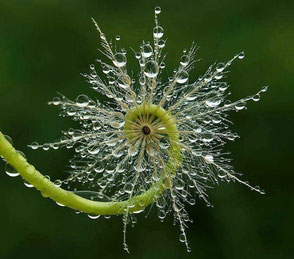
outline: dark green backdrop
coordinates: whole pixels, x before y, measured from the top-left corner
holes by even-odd
[[[233,165],[253,184],[259,184],[266,190],[266,195],[260,195],[238,184],[222,184],[210,192],[210,198],[216,207],[208,209],[202,201],[187,209],[194,221],[187,231],[193,253],[187,253],[183,244],[178,241],[179,229],[173,226],[171,216],[162,224],[152,212],[147,219],[140,215],[136,227],[128,230],[128,242],[132,253],[129,257],[122,249],[122,225],[120,217],[93,221],[84,215],[77,215],[69,209],[59,207],[50,200],[42,198],[36,190],[26,188],[20,178],[10,178],[4,172],[4,163],[0,161],[0,258],[172,258],[274,258],[293,258],[293,202],[293,145],[294,89],[293,85],[294,53],[294,1],[219,0],[113,1],[91,0],[87,1],[67,0],[62,1],[54,0],[0,0],[0,130],[13,138],[16,147],[26,153],[29,160],[39,169],[53,178],[62,177],[68,158],[72,155],[71,151],[63,150],[52,152],[31,151],[26,145],[36,140],[40,142],[53,140],[60,135],[60,131],[74,125],[69,120],[58,118],[58,109],[45,105],[58,91],[71,98],[81,93],[95,96],[79,73],[88,71],[88,66],[100,55],[97,50],[97,34],[89,17],[94,17],[109,37],[114,38],[118,33],[121,37],[120,45],[137,49],[143,39],[151,40],[153,24],[153,9],[157,4],[162,7],[160,21],[168,38],[166,63],[169,71],[177,64],[183,48],[189,47],[193,40],[199,45],[198,58],[202,58],[191,75],[194,79],[216,60],[227,60],[244,49],[247,57],[242,61],[237,61],[232,67],[228,80],[232,86],[232,99],[255,93],[264,85],[270,85],[269,91],[263,95],[260,103],[250,103],[247,110],[230,116],[235,123],[233,127],[242,137],[227,147],[233,152]]]

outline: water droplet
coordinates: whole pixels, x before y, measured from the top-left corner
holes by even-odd
[[[158,45],[159,48],[164,48],[165,46],[165,41],[163,40],[159,40]]]
[[[100,37],[103,41],[104,40],[106,39],[105,35],[106,34],[102,33],[101,32]]]
[[[219,90],[223,92],[224,91],[228,88],[228,85],[225,83],[223,82],[219,84]]]
[[[214,118],[212,119],[213,123],[218,124],[221,122],[221,119],[216,117],[217,118]]]
[[[268,90],[268,86],[264,86],[261,90],[261,92],[266,92]]]
[[[142,86],[146,84],[146,80],[144,76],[141,76],[139,79],[139,84]]]
[[[104,167],[100,166],[102,167],[95,167],[94,170],[96,173],[102,173],[104,171]]]
[[[42,147],[44,151],[48,151],[50,147],[51,146],[47,143],[42,146]]]
[[[196,99],[197,97],[197,93],[193,94],[192,94],[186,97],[186,98],[188,101],[192,101]]]
[[[159,219],[162,220],[166,217],[166,214],[164,210],[159,210],[158,215]]]
[[[152,48],[150,44],[146,44],[141,47],[142,56],[145,58],[147,58],[151,56],[152,54]]]
[[[54,181],[54,183],[56,187],[60,187],[62,185],[62,181],[58,179]]]
[[[122,54],[126,55],[127,54],[126,49],[123,48],[121,51]]]
[[[143,164],[139,165],[138,164],[134,166],[135,171],[140,173],[141,172],[142,172],[146,169],[144,165]]]
[[[108,74],[110,71],[110,70],[107,66],[103,66],[105,67],[102,67],[102,70],[104,74]]]
[[[158,6],[156,6],[155,9],[155,14],[160,14],[161,12],[161,8]]]
[[[203,135],[203,137],[201,139],[202,142],[208,143],[213,141],[213,139],[212,135],[207,134]]]
[[[96,71],[94,71],[89,75],[93,78],[96,78],[97,76],[97,75]]]
[[[65,207],[66,206],[60,203],[56,202],[57,205],[61,207]]]
[[[254,101],[259,101],[260,99],[260,94],[257,94],[253,96],[252,99]]]
[[[115,39],[118,41],[120,40],[120,35],[116,35]]]
[[[201,128],[197,128],[193,130],[197,133],[201,133],[202,131],[202,129]]]
[[[176,82],[180,84],[182,84],[188,81],[189,74],[184,70],[181,70],[177,73],[176,78]]]
[[[5,167],[5,171],[7,175],[11,177],[15,177],[19,176],[19,173],[15,170],[17,169],[14,169],[11,165],[7,163]]]
[[[204,157],[207,162],[209,163],[213,163],[214,161],[214,159],[212,155],[207,155]]]
[[[51,145],[54,150],[57,150],[59,148],[58,143],[52,143]]]
[[[135,55],[136,59],[140,59],[141,57],[141,55],[138,51]]]
[[[212,78],[210,74],[206,74],[204,77],[204,81],[208,83],[209,82],[213,79]]]
[[[109,84],[111,85],[115,83],[115,78],[113,77],[109,77],[108,80]]]
[[[55,105],[59,105],[61,103],[61,99],[58,97],[54,97],[53,100],[53,104]]]
[[[214,108],[218,106],[219,106],[219,105],[221,102],[221,100],[206,100],[205,103],[208,107],[213,107]]]
[[[133,184],[129,183],[126,184],[124,189],[126,193],[130,194],[132,192],[133,188]]]
[[[217,80],[220,80],[223,76],[223,74],[219,73],[220,74],[217,74],[213,77]]]
[[[226,100],[224,103],[224,106],[227,107],[231,106],[231,104],[232,104],[230,100]]]
[[[38,149],[39,145],[37,142],[34,142],[29,146],[34,150]]]
[[[116,145],[117,143],[118,145],[118,143],[117,139],[113,139],[111,140],[110,140],[104,143],[108,146],[111,147],[112,147]]]
[[[196,201],[196,200],[192,198],[191,200],[190,198],[189,204],[191,205],[195,205]]]
[[[95,174],[91,173],[87,175],[89,176],[87,177],[89,181],[93,181],[95,177]]]
[[[125,79],[124,81],[120,81],[119,80],[118,85],[124,89],[128,89],[129,85],[129,84],[125,82]]]
[[[186,237],[184,233],[181,233],[179,238],[180,242],[185,242],[186,241]]]
[[[77,140],[81,138],[83,134],[83,132],[81,130],[77,129],[75,130],[74,131],[74,132],[72,136],[73,140]],[[65,140],[66,142],[66,139]]]
[[[124,151],[122,151],[120,145],[118,148],[112,151],[112,155],[117,158],[121,157],[124,153]]]
[[[242,110],[245,108],[245,103],[241,102],[243,103],[240,103],[236,105],[235,104],[235,108],[237,111]]]
[[[100,149],[99,147],[95,146],[93,147],[87,149],[89,150],[87,150],[89,154],[95,155],[99,153]]]
[[[159,69],[158,64],[154,61],[149,61],[147,62],[146,63],[144,69],[144,74],[149,78],[154,78],[158,75],[159,71]]]
[[[135,156],[138,152],[138,145],[133,145],[129,147],[128,150],[128,154],[131,156]]]
[[[114,65],[118,67],[122,67],[126,65],[127,61],[126,56],[122,53],[118,53],[116,54],[115,55],[115,60],[113,60]]]
[[[161,142],[159,144],[160,148],[165,149],[169,148],[170,144],[168,141],[161,140]]]
[[[123,243],[123,248],[128,254],[129,252],[128,245],[125,243]]]
[[[76,110],[75,107],[71,106],[69,108],[68,106],[67,113],[69,116],[74,116],[76,114]]]
[[[112,126],[114,128],[118,129],[122,127],[125,123],[124,116],[123,114],[116,113],[116,114],[111,116],[110,120],[110,124],[109,122],[110,126]]]
[[[157,153],[156,152],[152,145],[151,144],[147,144],[146,147],[146,151],[149,156],[153,156]]]
[[[96,215],[88,214],[88,217],[91,219],[97,219],[101,216],[100,215]]]
[[[85,107],[89,104],[89,100],[87,96],[83,94],[79,95],[76,99],[76,102],[79,107]]]
[[[187,66],[189,61],[189,57],[187,55],[183,55],[180,60],[180,64],[185,67],[186,66]]]
[[[135,211],[132,212],[135,214],[139,214],[143,212],[145,210],[143,209],[139,209]]]
[[[179,179],[174,180],[174,187],[178,190],[183,190],[185,186],[185,182],[182,180],[178,178]]]
[[[162,37],[164,33],[164,31],[162,27],[160,26],[156,26],[153,30],[153,34],[154,38],[157,38],[158,39]]]
[[[24,181],[24,185],[29,188],[32,188],[33,186],[33,185],[25,180]]]
[[[244,52],[240,52],[242,53],[238,54],[238,58],[241,59],[243,59],[245,57],[245,53]]]
[[[217,72],[222,72],[225,68],[225,64],[223,63],[218,63],[216,67]]]

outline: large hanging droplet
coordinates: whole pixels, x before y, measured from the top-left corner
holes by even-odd
[[[116,54],[115,55],[115,60],[113,60],[114,65],[118,67],[122,67],[126,65],[127,61],[126,56],[122,53],[118,53]]]
[[[17,169],[14,169],[11,165],[7,163],[5,167],[5,171],[7,175],[11,177],[15,177],[19,176],[19,173],[15,170]]]
[[[148,61],[145,65],[144,70],[144,74],[149,78],[154,78],[158,75],[159,71],[159,69],[158,64],[154,61]]]

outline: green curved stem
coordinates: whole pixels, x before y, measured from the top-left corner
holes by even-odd
[[[135,196],[129,200],[117,202],[101,202],[89,200],[81,197],[71,192],[58,187],[44,176],[31,165],[26,160],[21,154],[17,152],[13,146],[8,142],[4,135],[0,132],[0,154],[10,165],[14,167],[23,178],[23,179],[31,184],[40,191],[43,197],[48,197],[58,203],[78,211],[96,215],[112,215],[123,214],[127,207],[129,207],[129,212],[134,212],[139,211],[155,201],[164,191],[170,187],[168,179],[176,170],[180,165],[182,161],[182,158],[179,146],[174,143],[178,143],[179,136],[175,120],[173,117],[162,108],[159,108],[155,105],[151,105],[144,107],[140,106],[135,109],[128,112],[127,119],[133,120],[140,113],[147,112],[151,114],[155,113],[155,117],[161,117],[162,124],[166,126],[167,131],[174,132],[167,135],[171,140],[169,150],[170,156],[165,168],[162,170],[160,179],[151,186],[144,194]],[[125,129],[128,129],[128,124],[126,122]]]

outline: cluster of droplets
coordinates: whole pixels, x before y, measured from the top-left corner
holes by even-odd
[[[14,178],[15,177],[19,177],[20,175],[18,171],[8,163],[6,161],[5,168],[5,173],[9,176]],[[26,160],[26,156],[25,155],[22,151],[16,150],[16,154],[15,155],[19,156],[19,159],[24,160]],[[24,185],[29,188],[32,188],[33,186],[32,184],[23,179]],[[5,139],[12,145],[13,145],[13,141],[12,140],[9,136],[5,135],[4,134]],[[29,166],[25,169],[29,172],[32,172],[33,170],[33,168],[32,167],[28,165]],[[44,177],[49,180],[50,180],[50,177],[46,175]]]
[[[158,216],[161,221],[170,213],[174,214],[175,221],[180,227],[180,241],[185,243],[190,252],[185,230],[191,221],[185,208],[185,202],[194,205],[198,197],[206,202],[207,206],[211,206],[205,190],[220,181],[238,182],[247,186],[253,190],[263,193],[258,186],[254,187],[237,177],[230,163],[227,152],[221,150],[226,141],[233,141],[240,136],[229,129],[228,111],[239,111],[245,109],[248,100],[259,101],[261,93],[266,91],[267,87],[262,88],[258,93],[236,101],[227,100],[229,84],[221,80],[234,60],[244,58],[244,52],[240,53],[227,62],[218,62],[209,67],[205,74],[193,82],[189,83],[189,72],[193,69],[197,47],[193,43],[189,50],[184,50],[179,62],[179,66],[168,79],[164,81],[162,73],[164,71],[166,55],[162,53],[165,46],[164,29],[159,25],[157,17],[161,12],[161,8],[155,7],[155,26],[153,30],[153,42],[143,42],[135,55],[140,67],[136,80],[127,71],[127,51],[123,48],[119,48],[120,36],[115,36],[115,43],[110,42],[95,21],[93,21],[99,33],[102,47],[100,52],[111,61],[96,60],[100,66],[90,65],[90,73],[83,75],[95,91],[107,97],[107,101],[94,100],[83,94],[72,100],[61,95],[53,99],[49,104],[59,106],[63,117],[69,117],[80,124],[79,128],[65,130],[61,139],[40,145],[36,141],[29,146],[33,149],[58,149],[62,147],[75,149],[76,154],[70,161],[69,168],[70,174],[66,179],[54,181],[57,187],[64,185],[77,194],[92,200],[115,202],[129,200],[135,196],[143,194],[156,183],[167,166],[172,167],[169,163],[172,145],[179,147],[183,160],[169,170],[172,172],[164,183],[166,191],[155,200],[155,204],[158,209]],[[153,105],[164,110],[176,121],[179,138],[173,141],[168,137],[175,133],[167,129],[168,123],[163,124],[162,119],[145,111]],[[124,228],[124,248],[128,251],[126,240],[127,223],[136,224],[136,213],[141,213],[143,208],[130,214],[128,210],[136,205],[130,203],[123,216]],[[139,111],[133,120],[127,119],[127,114],[134,110]],[[17,175],[7,167],[6,173],[12,177]],[[88,215],[92,219],[97,219],[100,215]],[[131,125],[130,129],[126,129],[126,124]],[[102,73],[96,71],[98,66]]]

